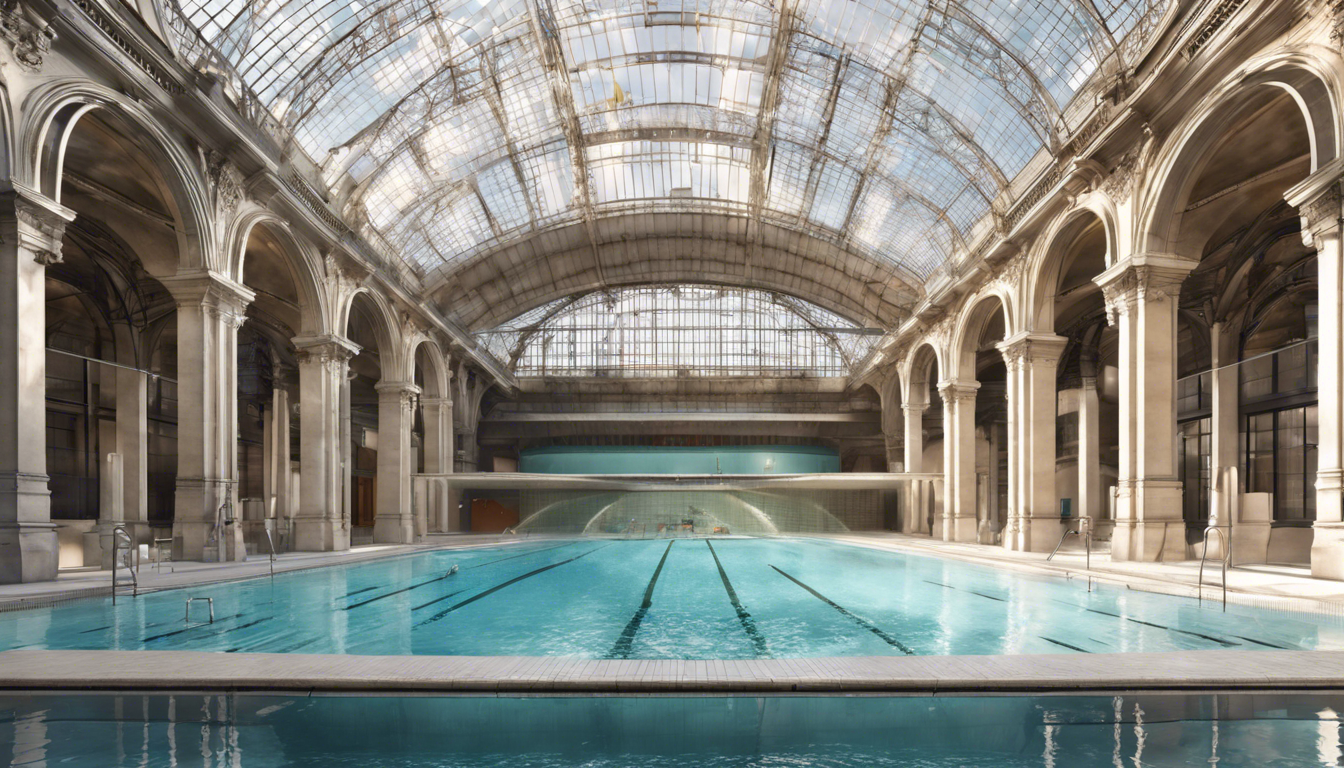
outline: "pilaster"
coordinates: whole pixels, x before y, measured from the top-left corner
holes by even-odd
[[[907,404],[902,405],[903,417],[904,466],[907,473],[920,473],[924,471],[923,454],[924,447],[923,424],[924,414],[928,407],[927,403]],[[927,519],[929,506],[934,502],[929,496],[929,490],[924,483],[912,483],[907,486],[908,490],[904,505],[905,514],[901,516],[901,531],[905,533],[929,533]]]
[[[64,228],[76,214],[26,188],[12,187],[0,192],[0,554],[0,583],[55,580],[58,567],[58,548],[55,527],[51,522],[51,503],[46,462],[45,348],[46,344],[46,266],[60,262]]]
[[[381,382],[375,386],[379,396],[379,433],[377,475],[377,509],[373,533],[375,542],[406,544],[413,543],[415,539],[414,517],[411,506],[410,476],[414,469],[412,465],[411,437],[413,402],[421,392],[420,388],[409,382]]]
[[[1287,196],[1290,203],[1298,206],[1301,215],[1303,242],[1317,250],[1319,323],[1318,392],[1318,427],[1316,497],[1316,517],[1311,555],[1312,576],[1344,580],[1344,393],[1340,392],[1344,384],[1344,257],[1341,233],[1341,186],[1344,182],[1336,178],[1322,186],[1309,179],[1300,188],[1291,190]]]
[[[1054,547],[1062,532],[1055,486],[1056,458],[1056,420],[1057,406],[1056,373],[1059,359],[1067,343],[1064,337],[1047,334],[1021,334],[996,345],[1004,358],[1008,376],[1008,405],[1010,413],[1009,508],[1009,527],[1002,541],[1006,548],[1019,551],[1047,551]]]
[[[1120,453],[1118,473],[1115,528],[1112,539],[1112,559],[1153,561],[1186,559],[1186,549],[1182,502],[1183,486],[1177,478],[1176,427],[1176,338],[1179,292],[1182,281],[1195,265],[1194,261],[1140,252],[1122,260],[1095,278],[1104,295],[1109,322],[1119,328],[1120,416]]]
[[[447,397],[429,397],[421,399],[425,429],[424,444],[424,469],[427,474],[445,474],[453,472],[452,417],[453,400]],[[431,498],[428,509],[429,520],[428,531],[449,532],[460,529],[460,521],[455,521],[451,513],[446,483],[435,481],[428,483]]]
[[[187,560],[242,560],[246,557],[240,524],[229,524],[224,505],[231,505],[233,519],[241,518],[236,497],[237,473],[237,332],[245,319],[245,309],[255,296],[251,290],[216,272],[197,271],[179,274],[161,281],[176,300],[178,327],[178,473],[175,499],[174,556]]]
[[[349,361],[360,349],[348,340],[335,336],[294,338],[299,367],[300,489],[298,510],[294,518],[294,549],[302,551],[337,551],[350,549],[350,521],[345,500],[349,493],[345,478],[345,458],[350,446],[342,441],[342,404]]]

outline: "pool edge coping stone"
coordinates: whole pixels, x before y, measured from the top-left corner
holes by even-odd
[[[970,694],[1065,694],[1133,692],[1344,690],[1344,651],[1253,651],[1219,650],[1116,654],[1071,654],[992,656],[843,657],[812,660],[752,660],[752,664],[724,674],[697,667],[697,662],[659,660],[655,669],[645,660],[593,660],[513,656],[365,656],[310,654],[220,653],[197,651],[69,651],[15,650],[0,652],[0,690],[180,692],[199,691],[401,694],[594,694],[617,695],[707,693],[726,695],[841,694],[965,695]]]

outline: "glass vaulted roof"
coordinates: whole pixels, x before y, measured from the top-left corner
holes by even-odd
[[[706,285],[646,285],[591,292],[551,302],[475,337],[499,359],[508,361],[517,376],[657,377],[682,376],[844,376],[870,352],[881,331],[861,327],[810,303],[777,293]]]
[[[711,211],[746,216],[826,239],[886,269],[889,276],[915,285],[960,251],[1008,182],[1039,151],[1069,138],[1061,110],[1096,70],[1124,66],[1125,36],[1163,0],[806,0],[767,2],[696,0],[182,0],[182,11],[324,172],[333,189],[352,190],[353,212],[371,239],[404,258],[419,275],[448,274],[476,254],[542,230],[638,211]]]

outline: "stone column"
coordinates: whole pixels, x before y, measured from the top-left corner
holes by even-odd
[[[1057,451],[1056,425],[1057,403],[1056,377],[1058,361],[1067,342],[1066,338],[1047,334],[1020,334],[997,345],[1005,360],[1009,382],[1010,441],[1014,449],[1009,458],[1010,487],[1009,510],[1011,535],[1004,536],[1004,547],[1018,551],[1048,551],[1056,545],[1062,532],[1055,483]]]
[[[287,531],[289,522],[290,438],[290,412],[288,384],[291,371],[277,370],[272,396],[271,406],[265,416],[263,495],[266,501],[266,517],[273,518],[276,534]]]
[[[944,381],[938,385],[944,404],[945,499],[941,535],[944,541],[972,542],[976,540],[977,515],[976,504],[975,420],[976,393],[980,386],[977,381]]]
[[[1118,262],[1095,279],[1105,295],[1108,320],[1119,327],[1120,458],[1118,472],[1115,527],[1112,539],[1113,560],[1177,560],[1186,558],[1185,525],[1182,513],[1183,487],[1177,475],[1176,396],[1176,342],[1178,299],[1181,283],[1196,262],[1140,252]]]
[[[1078,515],[1087,517],[1092,521],[1094,534],[1103,527],[1109,532],[1109,525],[1105,522],[1107,511],[1103,496],[1100,466],[1100,405],[1096,377],[1083,377],[1078,403]]]
[[[453,472],[452,447],[453,430],[452,413],[453,401],[446,397],[422,398],[424,425],[424,465],[426,474],[444,474]],[[430,480],[426,487],[431,499],[427,505],[430,517],[428,529],[437,532],[452,532],[448,503],[447,483],[437,480]]]
[[[122,494],[122,505],[125,522],[143,524],[147,519],[148,488],[147,483],[148,457],[148,376],[138,371],[114,368],[116,392],[116,452],[121,456],[123,477]],[[147,531],[138,526],[129,526],[132,535],[147,535]]]
[[[342,441],[342,406],[349,360],[358,353],[359,347],[339,336],[294,338],[299,366],[300,485],[301,493],[294,521],[294,549],[302,551],[340,551],[350,548],[350,529],[346,501],[349,493],[345,478],[348,443]]]
[[[412,401],[420,392],[420,388],[409,382],[380,382],[375,388],[379,394],[378,448],[377,469],[377,508],[374,527],[374,542],[408,544],[414,542],[414,520],[411,507],[410,476],[414,469],[411,463]]]
[[[988,457],[987,482],[987,516],[989,523],[989,530],[994,533],[1002,533],[1001,529],[999,501],[999,489],[1001,477],[1001,470],[999,462],[999,454],[1001,446],[1001,430],[1000,423],[992,419],[987,426]]]
[[[215,272],[183,272],[162,281],[177,302],[178,360],[178,472],[175,499],[174,558],[197,561],[216,558],[222,542],[223,559],[245,559],[241,524],[215,526],[222,506],[228,501],[235,521],[242,518],[236,497],[237,471],[237,331],[244,320],[245,309],[255,295],[251,290]],[[217,532],[220,539],[211,543]]]
[[[51,521],[51,503],[46,463],[45,349],[46,345],[45,267],[59,262],[64,226],[74,218],[75,213],[33,192],[11,188],[0,193],[0,583],[32,582],[56,579],[58,564],[58,546],[55,528]]]
[[[1318,267],[1319,345],[1318,370],[1318,440],[1317,447],[1316,516],[1311,554],[1312,576],[1344,581],[1344,393],[1340,392],[1344,385],[1344,245],[1341,241],[1341,181],[1333,180],[1321,188],[1315,179],[1310,179],[1287,194],[1289,202],[1301,209],[1303,242],[1317,250]]]
[[[924,445],[923,434],[923,416],[928,407],[928,403],[908,404],[902,405],[903,419],[904,466],[907,473],[920,473],[924,471],[923,456]],[[931,490],[926,483],[917,481],[909,483],[904,513],[901,517],[901,533],[927,533],[925,523],[928,507],[932,501],[929,497]]]

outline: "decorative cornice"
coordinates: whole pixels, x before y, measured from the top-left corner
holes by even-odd
[[[1131,197],[1140,168],[1139,156],[1140,152],[1139,147],[1134,147],[1124,154],[1117,163],[1115,167],[1101,184],[1100,188],[1105,194],[1117,203],[1124,202]]]
[[[184,93],[183,88],[163,69],[146,55],[122,33],[121,25],[110,16],[92,0],[72,0],[72,4],[83,12],[96,27],[101,31],[132,61],[166,92],[176,95]]]
[[[1185,59],[1193,59],[1217,34],[1237,12],[1246,4],[1247,0],[1222,0],[1202,23],[1192,39],[1181,52]]]

